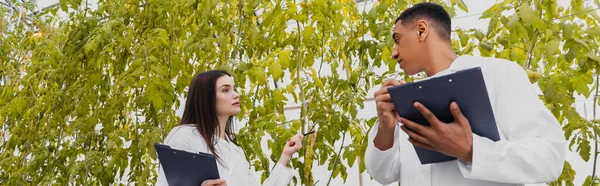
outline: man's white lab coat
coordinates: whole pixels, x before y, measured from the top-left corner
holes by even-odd
[[[495,143],[487,138],[473,134],[473,151],[472,162],[464,162],[457,160],[425,165],[421,165],[413,146],[408,140],[408,135],[399,129],[399,123],[396,124],[393,146],[385,151],[381,151],[374,146],[373,141],[378,131],[378,124],[374,125],[368,135],[369,139],[365,160],[367,170],[372,177],[381,184],[389,184],[399,180],[402,186],[494,186],[521,185],[528,183],[542,183],[554,181],[561,174],[565,157],[567,141],[557,120],[536,94],[523,68],[517,64],[509,61],[500,59],[469,56],[460,56],[453,62],[449,68],[433,76],[435,77],[451,73],[460,70],[475,67],[481,67],[483,75],[501,139]]]
[[[261,185],[259,179],[255,178],[243,151],[239,146],[221,139],[217,143],[215,149],[222,160],[224,164],[217,162],[220,178],[225,180],[228,186],[236,186],[240,185],[255,186]],[[164,144],[176,148],[194,152],[211,153],[206,145],[204,140],[195,127],[191,125],[180,125],[172,129],[165,139]],[[293,171],[290,169],[277,162],[271,173],[264,183],[265,186],[287,186],[291,181],[293,177]],[[161,165],[158,170],[158,179],[156,185],[161,186],[168,186],[167,181]]]

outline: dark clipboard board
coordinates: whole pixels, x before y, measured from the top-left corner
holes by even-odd
[[[166,145],[155,143],[154,145],[163,170],[168,183],[168,185],[187,186],[199,186],[203,181],[211,179],[220,179],[219,175],[215,155],[204,153],[195,153],[182,150],[174,149]]]
[[[494,141],[500,140],[495,118],[493,113],[483,75],[480,66],[462,70],[446,75],[417,82],[400,85],[388,88],[388,91],[398,114],[402,117],[429,127],[429,123],[413,105],[414,102],[420,102],[433,113],[442,122],[449,123],[455,120],[449,109],[451,102],[455,101],[459,106],[463,114],[468,120],[472,129],[472,132],[480,136],[489,138]],[[448,156],[439,152],[414,146],[421,164],[428,164],[455,160],[455,157]]]

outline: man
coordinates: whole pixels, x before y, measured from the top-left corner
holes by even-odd
[[[388,81],[374,94],[377,106],[378,120],[369,133],[369,142],[366,152],[366,166],[370,175],[381,184],[389,184],[399,180],[402,186],[473,186],[478,185],[493,186],[522,185],[526,183],[544,183],[556,180],[562,172],[566,149],[566,141],[559,123],[537,96],[524,70],[516,63],[500,59],[469,56],[457,56],[451,45],[451,19],[443,7],[430,3],[420,3],[403,11],[396,21],[393,36],[396,44],[392,55],[404,72],[411,75],[424,71],[429,77],[436,77],[473,67],[481,67],[501,140],[495,142],[471,132],[469,121],[461,113],[459,104],[453,103],[448,106],[456,121],[450,123],[444,123],[440,121],[420,103],[413,104],[431,124],[430,128],[398,116],[387,90],[391,86],[395,86],[403,83],[392,80]],[[457,158],[457,160],[422,165],[412,145],[437,151]]]

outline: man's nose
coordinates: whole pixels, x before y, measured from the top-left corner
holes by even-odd
[[[397,51],[397,47],[395,46],[392,52],[392,56],[390,56],[394,59],[398,59],[399,57],[399,52]]]

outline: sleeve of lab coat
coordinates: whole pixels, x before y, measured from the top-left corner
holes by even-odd
[[[524,70],[517,63],[513,63],[504,68],[498,69],[495,80],[497,86],[494,88],[497,93],[496,97],[495,114],[497,124],[505,135],[507,139],[495,142],[483,137],[473,134],[473,151],[472,162],[457,161],[462,174],[465,178],[507,183],[542,183],[554,181],[560,176],[564,164],[567,142],[558,121],[539,98],[535,92]]]
[[[293,173],[292,170],[282,165],[281,163],[277,162],[276,165],[271,172],[271,173],[265,181],[263,185],[266,186],[286,186],[290,184],[293,177]]]
[[[275,167],[271,170],[270,174],[264,182],[263,184],[259,184],[261,179],[257,179],[254,175],[254,173],[250,167],[246,168],[247,172],[247,176],[246,179],[248,183],[249,181],[249,183],[245,185],[254,185],[259,186],[257,185],[270,186],[289,186],[293,177],[293,170],[289,168],[285,167],[285,166],[278,162],[277,161]],[[245,158],[245,154],[244,152],[244,156]]]
[[[368,144],[365,155],[365,161],[366,169],[373,179],[380,183],[385,185],[390,184],[394,182],[399,181],[400,175],[400,145],[398,144],[399,132],[398,134],[399,127],[397,123],[394,129],[394,141],[393,146],[389,149],[382,151],[375,147],[373,141],[377,133],[378,129],[378,122],[371,128],[371,130],[368,135]]]

